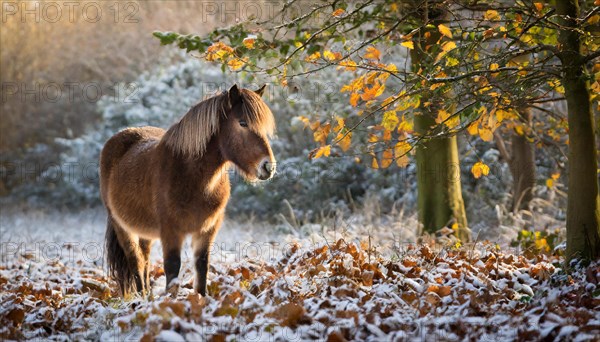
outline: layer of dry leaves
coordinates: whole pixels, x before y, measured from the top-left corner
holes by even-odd
[[[194,294],[189,284],[182,286],[176,299],[157,291],[151,301],[140,298],[124,301],[116,297],[114,284],[106,279],[101,267],[78,262],[65,265],[62,261],[44,262],[21,257],[4,263],[0,267],[0,337],[16,340],[38,338],[103,340],[107,339],[178,340],[248,340],[259,341],[318,339],[332,341],[357,340],[461,340],[466,339],[513,340],[594,340],[600,336],[600,262],[566,273],[550,260],[540,257],[536,261],[501,252],[493,244],[479,243],[478,248],[443,249],[436,251],[426,245],[414,245],[393,259],[385,258],[365,246],[340,240],[333,244],[326,244],[307,250],[299,246],[290,249],[288,254],[278,260],[267,262],[244,261],[231,264],[216,263],[212,266],[208,298],[201,298]],[[163,277],[161,268],[155,267],[152,275],[155,280]]]

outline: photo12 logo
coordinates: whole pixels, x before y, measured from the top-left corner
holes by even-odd
[[[10,100],[25,103],[43,103],[41,102],[56,103],[62,101],[66,101],[72,103],[79,101],[94,103],[104,97],[110,97],[113,102],[124,103],[135,103],[139,101],[138,96],[139,86],[135,83],[117,83],[107,86],[97,82],[69,82],[59,83],[55,82],[33,83],[33,84],[18,82],[2,82],[1,88],[2,96],[2,102],[5,103]]]
[[[80,20],[89,23],[96,23],[102,20],[109,20],[115,23],[135,24],[141,22],[138,16],[140,9],[139,4],[133,1],[125,2],[106,2],[102,1],[92,2],[69,1],[59,2],[25,1],[3,1],[1,9],[2,11],[2,24],[6,23],[10,20],[17,20],[23,23],[29,22],[42,23],[50,23],[65,22],[74,23]]]

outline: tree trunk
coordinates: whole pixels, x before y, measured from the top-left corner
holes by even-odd
[[[533,197],[533,188],[536,182],[535,163],[535,156],[534,147],[532,143],[528,141],[526,136],[513,133],[511,138],[512,142],[512,159],[510,163],[510,167],[513,178],[513,202],[512,209],[514,213],[520,210],[525,210],[529,209],[529,205]]]
[[[579,6],[577,0],[557,0],[556,8],[564,29],[560,29],[559,40],[561,44],[562,78],[568,109],[569,143],[567,228],[567,259],[580,258],[591,260],[600,257],[600,200],[598,183],[596,143],[589,84],[586,78],[586,72],[581,53],[581,43],[579,33],[575,30],[579,13]]]
[[[535,148],[525,135],[520,135],[513,132],[511,136],[511,150],[509,154],[500,135],[495,133],[496,144],[503,158],[509,166],[513,180],[513,196],[512,211],[517,212],[523,210],[529,209],[529,204],[533,197],[533,189],[536,181],[535,158]],[[530,108],[520,110],[524,122],[530,124],[532,118]]]
[[[467,226],[466,212],[462,195],[457,140],[456,136],[430,139],[416,148],[418,200],[419,218],[426,232],[433,233],[446,226],[452,227],[456,222],[457,228],[455,235],[461,240],[470,241],[470,231]],[[422,29],[420,41],[411,52],[411,59],[412,69],[417,71],[421,68],[428,70],[427,66],[433,63],[432,57],[428,52],[429,47],[434,45],[440,37],[437,27],[442,21],[443,13],[433,13],[425,11],[424,16],[424,21],[433,18],[434,29]],[[431,128],[437,125],[435,121],[437,115],[435,111],[443,99],[429,98],[431,99],[421,99],[422,103],[429,101],[433,104],[423,110],[414,117],[415,132],[422,135],[431,133]],[[425,31],[429,33],[426,39]]]
[[[426,232],[433,233],[445,226],[451,226],[455,223],[459,225],[455,236],[466,242],[470,239],[470,232],[467,226],[466,213],[462,196],[460,173],[460,166],[458,157],[457,138],[451,137],[433,139],[418,146],[416,151],[418,199],[419,218]],[[421,134],[426,134],[435,123],[429,113],[425,112],[415,117],[415,130]]]

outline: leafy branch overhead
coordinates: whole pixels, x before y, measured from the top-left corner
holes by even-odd
[[[387,167],[394,162],[404,167],[413,146],[425,141],[463,132],[490,143],[497,129],[513,131],[538,143],[559,142],[566,131],[566,118],[543,109],[546,103],[564,100],[564,89],[561,83],[561,60],[568,58],[558,40],[558,30],[563,28],[555,11],[543,2],[517,2],[509,8],[499,3],[435,2],[399,3],[395,1],[369,1],[358,3],[332,1],[314,7],[294,16],[286,5],[276,16],[267,22],[249,21],[224,29],[216,29],[205,37],[167,32],[154,32],[163,44],[174,44],[207,60],[221,64],[223,69],[269,75],[285,87],[295,80],[327,68],[335,68],[351,77],[351,82],[338,85],[339,91],[347,96],[348,110],[342,113],[321,112],[301,119],[313,132],[317,147],[309,155],[314,158],[346,154],[367,154],[373,156],[373,167]],[[576,32],[583,42],[584,58],[579,62],[590,65],[593,73],[587,74],[596,104],[600,91],[600,64],[594,59],[600,55],[600,16],[597,4],[587,0]],[[416,133],[413,129],[413,118],[426,112],[435,114],[435,124],[427,133]],[[427,63],[422,63],[420,68],[412,68],[407,61],[415,50],[427,57]],[[525,108],[541,109],[532,124],[524,120],[520,113]],[[476,164],[473,174],[477,177],[487,174]]]

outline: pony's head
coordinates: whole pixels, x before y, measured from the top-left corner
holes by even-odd
[[[274,175],[276,162],[268,140],[273,134],[275,125],[272,113],[261,97],[263,93],[265,86],[256,91],[245,89],[240,89],[237,85],[233,85],[226,94],[221,95],[226,97],[225,113],[221,118],[218,139],[220,151],[224,158],[234,164],[246,179],[252,181],[269,179]]]
[[[206,151],[211,141],[217,142],[210,145],[212,149],[216,148],[226,161],[232,162],[247,180],[253,181],[270,179],[275,172],[275,160],[267,138],[273,135],[275,127],[274,119],[272,113],[261,97],[265,86],[256,91],[241,89],[235,84],[226,92],[203,101],[194,106],[182,119],[168,130],[163,138],[165,142],[174,152],[193,157],[202,157]]]

